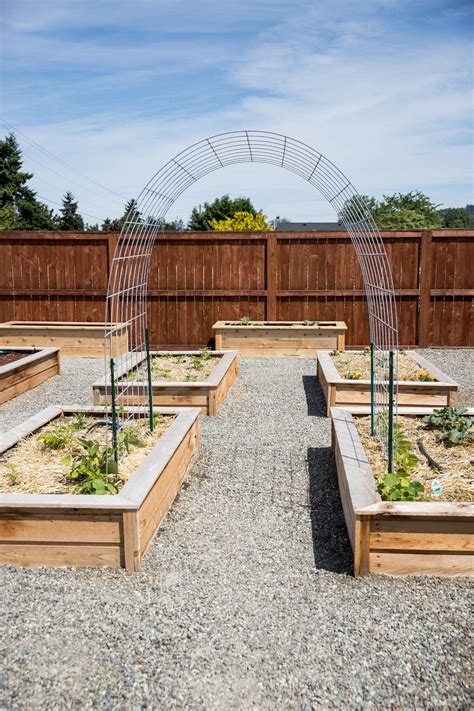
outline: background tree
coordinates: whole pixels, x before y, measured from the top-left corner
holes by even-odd
[[[471,223],[469,214],[466,208],[447,208],[447,209],[439,211],[443,226],[447,228],[462,228],[469,227]]]
[[[365,206],[370,211],[379,229],[405,229],[410,228],[417,229],[441,226],[441,221],[437,206],[425,195],[419,191],[412,191],[406,194],[396,193],[391,196],[384,195],[382,201],[378,202],[374,197],[364,196],[355,196],[347,200],[339,214],[339,219],[346,217],[350,220],[363,219]]]
[[[4,140],[0,140],[0,229],[21,229],[25,230],[42,229],[54,229],[53,211],[36,199],[36,193],[26,184],[34,175],[21,170],[23,162],[21,156],[21,151],[13,133],[9,133]]]
[[[349,221],[356,221],[364,218],[366,214],[366,210],[369,210],[373,215],[377,206],[376,198],[365,195],[356,195],[345,201],[344,205],[338,214],[338,221],[342,222],[346,219]]]
[[[221,231],[249,232],[252,231],[266,231],[271,230],[271,226],[267,223],[267,217],[261,213],[254,214],[242,211],[237,213],[232,217],[221,220],[211,220],[211,226],[212,230]]]
[[[233,217],[237,212],[244,212],[256,215],[257,213],[250,199],[245,197],[239,197],[232,200],[227,193],[220,198],[216,198],[212,203],[205,202],[201,209],[195,207],[192,211],[188,224],[188,229],[198,231],[211,231],[212,227],[210,226],[211,220],[223,220],[229,217]]]
[[[78,204],[71,192],[67,191],[62,202],[62,207],[57,222],[58,229],[66,231],[84,231],[84,221],[82,217],[78,212]]]
[[[374,218],[379,228],[384,229],[425,228],[434,227],[438,227],[441,223],[438,211],[439,206],[432,202],[429,197],[424,194],[420,191],[411,191],[405,194],[397,193],[391,196],[384,195],[382,201],[378,203],[373,212]]]
[[[120,231],[126,221],[131,222],[138,222],[142,221],[142,217],[137,208],[137,201],[134,199],[130,199],[125,206],[123,215],[119,218],[111,219],[107,217],[102,224],[101,228],[103,232]]]

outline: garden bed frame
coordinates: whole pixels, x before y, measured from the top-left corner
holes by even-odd
[[[0,348],[6,348],[12,345],[19,346],[23,345],[31,347],[60,347],[62,356],[81,357],[103,357],[104,351],[104,339],[105,327],[104,323],[91,322],[14,321],[0,323]],[[112,329],[113,334],[112,345],[114,357],[128,350],[128,330],[126,324],[115,324]]]
[[[35,387],[51,377],[60,374],[59,348],[49,348],[37,349],[30,347],[13,347],[9,346],[4,349],[13,352],[17,351],[26,352],[24,357],[0,367],[0,404],[4,403],[22,393]]]
[[[283,357],[288,356],[313,357],[316,349],[336,349],[340,351],[345,351],[345,334],[347,327],[344,322],[336,321],[322,321],[315,325],[305,325],[301,322],[295,321],[252,321],[251,325],[245,326],[229,321],[217,321],[213,327],[216,350],[227,349],[235,349],[240,355],[245,356]]]
[[[0,563],[24,566],[57,566],[124,567],[130,572],[140,570],[141,559],[179,490],[191,462],[199,447],[199,409],[156,408],[156,412],[178,415],[117,495],[29,494],[0,494]],[[0,453],[12,447],[23,438],[63,415],[73,415],[80,412],[99,417],[104,415],[104,408],[65,408],[53,406],[42,411],[19,426],[0,436]]]
[[[356,576],[372,573],[383,573],[393,575],[474,575],[474,504],[464,502],[386,502],[381,499],[354,421],[355,416],[370,414],[370,408],[359,408],[356,414],[334,406],[331,411],[332,419],[332,445],[335,455],[341,500],[348,532],[354,554],[354,572]],[[435,409],[399,407],[399,414],[407,416],[425,415]]]
[[[407,351],[406,355],[412,358],[422,368],[437,378],[437,382],[407,381],[398,381],[398,403],[404,406],[425,407],[436,407],[453,406],[457,400],[458,384],[448,376],[423,357],[417,354]],[[342,377],[332,360],[329,351],[317,351],[317,376],[325,397],[327,405],[327,417],[331,412],[331,406],[352,408],[358,405],[370,405],[371,397],[371,385],[370,380],[351,380]]]
[[[199,407],[202,414],[215,416],[237,377],[238,369],[236,351],[213,351],[211,356],[220,360],[205,380],[188,382],[172,381],[161,380],[152,382],[153,405],[160,406]],[[148,383],[140,381],[129,381],[124,392],[120,387],[117,396],[117,403],[127,405],[144,404],[148,403]],[[125,374],[131,371],[146,359],[146,352],[125,354],[116,364],[116,377],[118,381]],[[110,374],[93,383],[93,400],[95,404],[111,402],[111,387]],[[197,356],[201,355],[200,351],[151,351],[150,356],[161,354],[176,356]]]

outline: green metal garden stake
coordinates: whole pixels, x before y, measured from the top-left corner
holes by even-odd
[[[389,396],[388,419],[388,472],[393,473],[393,416],[394,394],[394,354],[392,350],[389,353]]]
[[[149,416],[150,432],[153,432],[154,427],[153,418],[153,400],[152,385],[151,364],[149,344],[149,339],[148,326],[145,329],[145,337],[146,353],[147,365],[148,387],[148,394]]]
[[[114,366],[114,360],[112,357],[110,360],[111,386],[111,398],[112,420],[112,444],[114,452],[114,459],[117,465],[118,463],[118,451],[117,428],[117,416],[116,412],[115,391]]]
[[[374,436],[375,434],[375,419],[374,415],[375,405],[375,392],[374,373],[375,369],[374,366],[374,345],[372,341],[370,344],[370,382],[371,410],[371,435]]]

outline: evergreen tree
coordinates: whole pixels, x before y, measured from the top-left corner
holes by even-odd
[[[63,199],[59,218],[57,223],[58,229],[66,231],[84,231],[84,221],[82,217],[78,212],[78,204],[71,192],[67,191]]]
[[[449,208],[440,212],[442,218],[443,226],[447,228],[464,228],[470,226],[470,218],[469,214],[465,208]]]
[[[53,211],[36,199],[36,193],[26,184],[34,175],[21,170],[22,164],[21,151],[13,133],[10,133],[4,140],[0,140],[0,229],[21,229],[25,230],[42,229],[54,229]]]
[[[188,229],[198,231],[212,231],[211,220],[223,220],[227,218],[232,218],[238,212],[245,212],[255,216],[257,213],[249,198],[241,197],[232,200],[227,193],[220,198],[216,198],[212,203],[205,202],[202,209],[197,208],[193,208],[188,224]]]

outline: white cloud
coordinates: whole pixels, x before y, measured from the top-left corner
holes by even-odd
[[[222,41],[218,27],[208,43],[166,37],[159,41],[117,48],[115,53],[95,39],[87,42],[87,58],[80,60],[81,44],[34,37],[31,50],[38,59],[46,46],[67,63],[97,64],[108,76],[84,78],[85,86],[97,88],[103,80],[119,86],[131,85],[154,73],[168,76],[175,71],[185,74],[189,68],[205,69],[218,66],[229,90],[239,96],[232,104],[214,97],[204,111],[184,99],[176,106],[165,99],[156,103],[156,117],[151,118],[149,105],[145,116],[137,99],[94,114],[84,105],[75,120],[36,121],[19,126],[30,136],[90,176],[128,197],[136,194],[158,168],[177,152],[203,137],[223,131],[247,128],[277,131],[309,143],[336,163],[350,178],[360,192],[378,195],[420,188],[436,201],[458,206],[472,200],[468,138],[471,106],[467,40],[440,34],[441,18],[433,20],[436,31],[424,34],[403,20],[403,2],[399,17],[392,12],[400,3],[380,0],[370,3],[337,0],[333,2],[303,3],[296,9],[277,3],[277,19],[248,35],[235,52],[237,38]],[[247,194],[272,217],[279,213],[296,220],[332,219],[332,211],[309,186],[294,176],[270,167],[244,165],[216,173],[189,189],[169,212],[186,218],[192,206],[221,193]],[[120,206],[100,191],[96,197],[32,164],[39,192],[57,200],[68,186],[79,197],[82,210],[102,216],[119,214]],[[226,6],[224,30],[242,21],[251,10],[248,2]],[[182,29],[172,2],[159,3],[164,26]],[[28,31],[42,26],[41,13],[33,11],[31,18],[10,17],[11,24]],[[51,2],[52,24],[79,21],[78,2],[68,16]],[[207,23],[212,12],[219,13],[217,3],[205,2],[196,29]],[[104,20],[104,2],[91,5],[90,25]],[[269,2],[255,5],[255,18],[272,17]],[[125,22],[124,8],[119,2],[112,21],[117,24]],[[140,2],[135,20],[140,22],[151,4]],[[58,186],[54,196],[52,188],[41,187],[40,176]],[[199,13],[191,12],[184,22],[185,32]],[[148,27],[152,30],[161,14],[155,11]],[[46,161],[61,173],[64,169]]]

